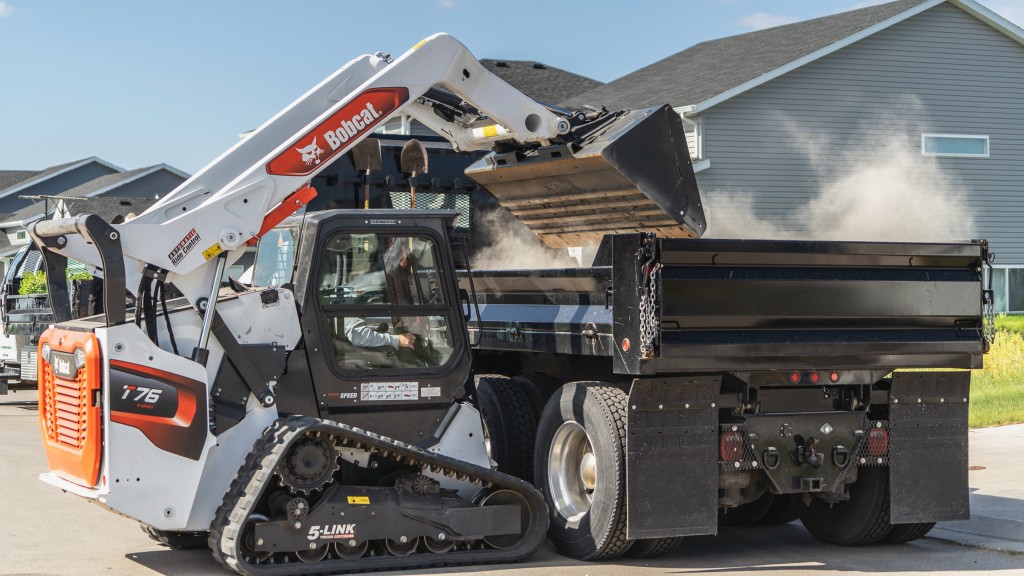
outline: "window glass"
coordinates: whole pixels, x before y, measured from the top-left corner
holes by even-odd
[[[995,268],[991,270],[992,276],[992,287],[995,295],[994,312],[998,313],[1003,312],[1007,312],[1006,268]]]
[[[264,287],[277,287],[290,281],[296,253],[298,237],[298,229],[294,227],[274,228],[263,236],[259,242],[254,267],[252,281],[253,285]]]
[[[934,134],[924,134],[922,138],[922,153],[926,155],[964,157],[989,157],[989,136],[946,135]]]
[[[385,234],[346,233],[335,236],[327,243],[321,263],[318,288],[320,302],[328,322],[337,366],[345,370],[412,369],[443,365],[451,358],[454,346],[440,274],[437,265],[436,248],[432,240],[422,236]]]
[[[347,370],[367,370],[387,368],[426,368],[445,364],[452,355],[453,345],[447,320],[444,316],[424,315],[382,316],[370,314],[354,314],[347,316],[330,318],[330,329],[338,366]]]
[[[1008,312],[1024,312],[1024,268],[1011,268],[1006,270],[1008,281],[1007,296]]]
[[[436,263],[433,241],[423,237],[352,233],[335,236],[326,247],[319,285],[321,303],[325,305],[356,304],[360,305],[381,304],[408,305],[445,304]]]

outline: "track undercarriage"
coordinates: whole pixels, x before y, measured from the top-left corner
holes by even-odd
[[[338,423],[307,417],[292,417],[277,421],[258,441],[230,487],[212,523],[209,544],[219,562],[240,573],[254,575],[339,573],[517,561],[529,556],[544,539],[549,521],[542,496],[527,483],[514,477]],[[451,478],[461,490],[443,488],[437,478]]]

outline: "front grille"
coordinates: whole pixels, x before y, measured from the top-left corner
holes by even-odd
[[[20,352],[20,378],[25,381],[31,382],[37,380],[37,348],[34,346],[24,346]]]

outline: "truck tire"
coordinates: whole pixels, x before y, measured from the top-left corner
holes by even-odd
[[[626,539],[625,464],[625,433],[628,396],[622,388],[601,382],[578,382],[567,384],[551,397],[542,414],[537,434],[537,448],[535,454],[535,485],[544,495],[551,518],[549,536],[561,553],[579,560],[599,560],[616,558],[627,552],[634,541]]]
[[[877,543],[887,536],[893,527],[889,522],[889,494],[887,469],[880,467],[866,467],[859,470],[857,481],[849,485],[850,499],[830,506],[822,500],[814,499],[810,506],[802,507],[799,514],[801,521],[810,533],[818,539],[827,543],[846,546],[867,545]]]
[[[800,499],[794,495],[790,494],[770,494],[771,498],[771,503],[764,514],[756,523],[766,525],[775,525],[786,524],[798,519],[802,503]]]
[[[636,540],[626,553],[626,556],[634,558],[652,558],[661,556],[675,549],[682,542],[683,537],[665,537],[663,538],[653,538]]]
[[[476,392],[480,413],[486,428],[485,433],[489,446],[490,457],[497,463],[499,471],[515,476],[529,482],[533,482],[534,444],[537,425],[537,420],[522,388],[510,379],[502,376],[480,376],[476,385]]]
[[[543,373],[530,373],[513,376],[512,380],[518,384],[527,396],[538,420],[548,400],[558,389],[562,385],[562,381]]]
[[[902,544],[914,541],[926,535],[935,525],[934,521],[930,523],[921,523],[899,524],[893,525],[891,530],[880,542],[884,544]]]
[[[207,548],[209,533],[205,531],[167,531],[159,530],[147,524],[141,524],[140,526],[143,532],[147,534],[151,539],[171,548],[178,550],[191,550]]]

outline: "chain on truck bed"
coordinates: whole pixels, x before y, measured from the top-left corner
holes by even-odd
[[[512,562],[524,559],[533,553],[546,536],[548,521],[546,506],[540,493],[527,483],[515,477],[438,454],[360,429],[335,422],[307,417],[291,417],[276,421],[256,443],[229,488],[211,526],[209,544],[215,558],[226,567],[244,575],[311,575]],[[255,561],[251,552],[246,553],[246,529],[258,506],[266,497],[265,492],[277,484],[277,467],[293,443],[311,434],[320,435],[329,434],[341,449],[354,448],[366,450],[378,458],[384,458],[410,468],[441,473],[477,484],[486,489],[512,490],[526,502],[529,513],[528,526],[520,539],[509,547],[493,548],[481,539],[460,542],[449,551],[441,553],[426,551],[404,556],[381,554],[349,559],[333,553],[316,562],[302,562],[291,552],[280,552]]]

